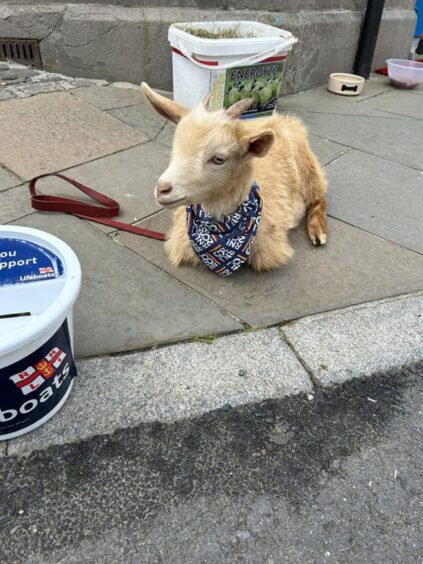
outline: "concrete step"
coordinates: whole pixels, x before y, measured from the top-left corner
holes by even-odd
[[[72,4],[104,4],[128,7],[173,7],[197,9],[218,9],[223,11],[244,10],[255,11],[256,7],[255,3],[250,0],[109,0],[106,2],[103,0],[73,0]],[[262,0],[260,3],[260,10],[283,12],[289,11],[290,12],[322,10],[340,10],[340,0]],[[366,8],[367,0],[343,0],[341,4],[341,9],[345,10],[362,11]],[[414,9],[415,4],[415,0],[388,0],[385,7],[390,8]],[[17,4],[28,5],[33,4],[33,0],[14,0],[13,3]],[[43,4],[64,4],[63,0],[44,0]]]
[[[361,305],[305,318],[278,328],[243,332],[219,338],[199,339],[186,343],[131,354],[108,356],[78,361],[79,373],[70,397],[60,412],[37,430],[7,443],[0,443],[0,455],[21,456],[56,445],[78,442],[97,435],[108,435],[119,429],[133,428],[142,423],[160,422],[165,423],[197,417],[217,409],[257,403],[269,399],[278,400],[288,396],[301,394],[312,401],[317,390],[346,382],[351,379],[371,376],[376,373],[413,365],[423,360],[423,292]]]

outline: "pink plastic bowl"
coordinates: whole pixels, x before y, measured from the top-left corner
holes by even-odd
[[[398,88],[409,89],[416,88],[419,84],[423,83],[423,63],[416,61],[396,59],[387,60],[389,78],[392,85]]]

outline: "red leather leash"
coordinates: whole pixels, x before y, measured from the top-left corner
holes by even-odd
[[[31,204],[34,209],[42,211],[52,211],[69,213],[85,219],[106,225],[117,229],[126,231],[154,239],[161,240],[166,240],[166,234],[114,220],[107,219],[118,215],[120,208],[119,203],[111,198],[86,186],[83,184],[60,173],[53,173],[40,175],[32,179],[29,184],[29,189],[31,197]],[[69,198],[40,194],[36,192],[35,186],[37,181],[48,176],[55,176],[67,182],[84,193],[100,205],[93,204]]]

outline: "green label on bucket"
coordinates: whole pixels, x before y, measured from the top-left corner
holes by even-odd
[[[241,99],[250,98],[254,100],[250,109],[242,115],[243,118],[255,117],[262,117],[272,115],[275,110],[284,73],[286,61],[284,57],[279,57],[274,61],[252,65],[239,67],[233,67],[223,72],[216,75],[212,89],[212,97],[210,108],[213,110],[223,106],[226,109]]]
[[[73,378],[76,374],[76,368],[73,358],[67,321],[65,321],[58,331],[42,346],[31,354],[11,365],[0,369],[0,438],[16,433],[20,435],[54,410],[66,393]]]

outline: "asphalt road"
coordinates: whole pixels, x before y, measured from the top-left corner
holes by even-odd
[[[402,371],[349,382],[341,387],[318,391],[313,398],[301,396],[234,409],[229,407],[199,418],[168,424],[152,424],[34,453],[27,458],[0,458],[0,564],[21,563],[179,563],[343,563],[423,563],[423,364]]]

